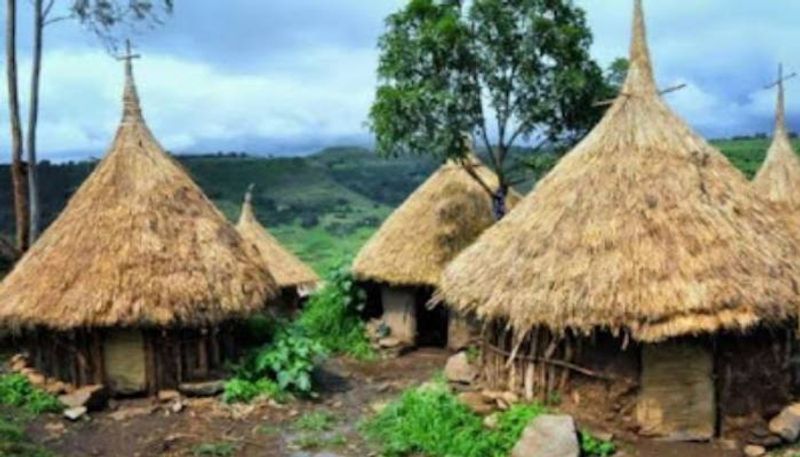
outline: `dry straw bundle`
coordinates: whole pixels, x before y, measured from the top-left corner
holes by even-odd
[[[283,288],[295,287],[300,288],[313,288],[320,281],[316,273],[293,254],[280,245],[279,241],[273,236],[260,224],[255,215],[252,206],[252,192],[248,190],[243,205],[237,229],[244,239],[257,249],[265,266],[267,267],[277,283],[278,287]]]
[[[353,272],[359,279],[386,283],[399,286],[438,286],[443,269],[457,254],[476,239],[480,233],[493,224],[491,197],[478,181],[465,170],[466,165],[487,185],[494,189],[498,183],[496,175],[472,156],[464,165],[449,161],[443,165],[416,190],[390,216],[360,251],[353,264]],[[508,207],[513,206],[521,197],[511,189],[508,199]]]
[[[14,327],[43,326],[61,330],[79,327],[165,325],[205,325],[257,311],[277,291],[274,279],[247,251],[243,239],[181,167],[159,145],[143,120],[129,58],[126,67],[123,118],[109,152],[72,198],[64,210],[0,286],[0,320]]]
[[[798,248],[767,204],[748,192],[746,179],[720,154],[667,107],[656,88],[648,50],[641,1],[636,1],[629,74],[620,94],[597,127],[559,163],[551,173],[508,216],[486,232],[451,263],[444,273],[439,296],[460,311],[475,312],[480,318],[505,320],[521,333],[540,325],[559,332],[569,328],[586,333],[598,328],[630,332],[635,339],[653,342],[675,336],[727,329],[742,330],[762,320],[780,320],[795,312],[798,301]]]

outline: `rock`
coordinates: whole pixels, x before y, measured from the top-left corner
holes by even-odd
[[[44,390],[50,394],[58,396],[67,393],[68,388],[66,383],[59,381],[50,379],[46,384]]]
[[[458,395],[457,399],[475,413],[484,416],[490,414],[495,411],[495,402],[487,399],[486,397],[479,393],[475,392],[463,392]]]
[[[28,367],[28,363],[27,359],[24,355],[20,354],[16,354],[10,359],[9,363],[9,367],[12,372],[20,372],[24,369]]]
[[[497,413],[492,413],[484,418],[483,423],[484,427],[491,430],[495,429],[498,425],[499,417]]]
[[[541,415],[531,421],[524,431],[521,438],[512,450],[511,457],[577,457],[581,454],[575,424],[572,416],[560,415]]]
[[[44,388],[47,382],[46,378],[43,374],[34,371],[34,372],[28,374],[27,377],[30,383],[35,387],[40,388]]]
[[[170,405],[170,411],[173,413],[177,414],[183,411],[185,405],[178,399]]]
[[[378,342],[380,348],[387,349],[393,349],[398,347],[401,345],[401,341],[394,337],[389,336],[387,337],[381,338]]]
[[[158,408],[155,406],[148,406],[144,407],[123,407],[112,413],[107,416],[115,421],[125,421],[133,418],[151,414]]]
[[[65,425],[61,422],[48,422],[43,428],[52,436],[59,436],[63,435],[66,430]]]
[[[59,401],[69,408],[82,407],[86,407],[88,411],[99,411],[105,409],[108,403],[108,392],[104,385],[88,385],[80,388],[69,394],[59,396]]]
[[[218,395],[224,391],[224,381],[218,380],[220,381],[213,381],[197,383],[183,383],[178,386],[178,391],[188,396],[199,397],[209,397]]]
[[[478,370],[470,364],[466,352],[459,352],[449,358],[445,366],[444,373],[447,380],[456,383],[470,384],[478,377]]]
[[[760,457],[766,454],[766,450],[764,447],[756,445],[746,445],[743,450],[745,456],[750,457]]]
[[[63,411],[63,416],[67,419],[74,422],[80,419],[86,415],[88,411],[85,406],[79,406],[68,408]]]
[[[719,446],[724,450],[730,451],[734,451],[738,449],[739,448],[739,444],[736,440],[732,439],[720,439],[718,442]]]
[[[179,392],[175,390],[162,390],[158,392],[157,397],[159,401],[165,403],[177,400],[180,400],[181,396]]]
[[[795,403],[785,408],[775,417],[769,422],[769,431],[779,436],[788,442],[795,442],[800,435],[800,403]]]

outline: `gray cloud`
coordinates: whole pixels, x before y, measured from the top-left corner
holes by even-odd
[[[135,65],[148,123],[168,149],[180,152],[244,150],[277,154],[305,153],[329,145],[370,141],[364,123],[374,93],[377,37],[381,33],[385,16],[403,4],[404,0],[193,0],[178,0],[175,15],[163,27],[138,32],[134,38],[144,58]],[[800,14],[800,2],[785,0],[766,2],[711,0],[691,2],[645,1],[657,77],[662,87],[684,82],[690,87],[668,96],[669,103],[703,134],[713,137],[770,130],[775,94],[761,88],[774,77],[777,62],[783,59],[788,69],[800,70],[800,56],[793,48],[800,38],[800,30],[792,23]],[[40,141],[43,159],[60,160],[99,154],[108,146],[119,116],[122,68],[77,24],[63,23],[48,30]],[[627,53],[631,0],[581,0],[595,35],[594,54],[604,64]],[[800,81],[787,86],[791,126],[800,130]],[[27,3],[22,2],[21,41],[27,36]],[[27,70],[27,49],[22,49],[23,76]],[[7,129],[0,129],[0,142],[8,144]],[[0,122],[6,123],[7,112],[0,108]]]

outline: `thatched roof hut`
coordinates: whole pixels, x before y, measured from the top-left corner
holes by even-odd
[[[786,124],[785,113],[785,102],[782,71],[779,71],[778,94],[776,113],[776,122],[773,140],[763,164],[756,176],[752,184],[754,192],[795,217],[800,217],[800,159],[793,148]]]
[[[243,239],[176,161],[167,154],[151,133],[143,118],[130,64],[127,59],[123,116],[112,145],[105,157],[72,197],[63,211],[0,285],[0,320],[13,327],[45,327],[57,330],[96,327],[198,326],[209,325],[259,310],[276,291],[275,281],[261,263],[248,253]]]
[[[252,193],[249,189],[245,196],[240,217],[236,227],[246,242],[252,244],[259,252],[262,261],[274,278],[280,289],[293,288],[300,290],[313,289],[321,280],[315,272],[292,253],[283,247],[276,238],[267,231],[259,222],[255,215],[252,205]]]
[[[491,198],[481,184],[465,170],[463,165],[451,161],[440,167],[396,209],[362,248],[354,261],[352,270],[356,277],[363,280],[390,284],[396,286],[424,286],[437,287],[444,267],[463,249],[475,240],[483,231],[494,223]],[[497,187],[497,177],[493,172],[473,157],[468,165],[489,187]],[[510,208],[521,197],[512,189],[508,198]]]
[[[746,179],[717,151],[668,108],[655,84],[646,37],[641,1],[637,0],[628,76],[621,92],[595,129],[567,155],[507,217],[488,230],[449,265],[443,276],[440,297],[458,310],[476,313],[479,317],[504,321],[522,333],[539,326],[559,332],[569,329],[580,333],[600,329],[627,331],[637,341],[654,342],[682,335],[692,335],[726,329],[743,330],[763,320],[776,321],[795,312],[798,301],[798,248],[781,227],[771,210],[748,191]]]

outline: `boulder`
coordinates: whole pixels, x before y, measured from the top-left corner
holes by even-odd
[[[35,371],[25,375],[32,386],[39,388],[44,388],[47,383],[47,378],[42,374],[36,371]]]
[[[76,407],[68,408],[63,411],[63,416],[67,419],[74,422],[84,417],[87,413],[87,408],[84,406],[78,406]]]
[[[71,393],[59,396],[59,401],[68,408],[86,407],[88,411],[99,411],[105,409],[108,403],[108,392],[104,385],[89,385],[77,389]]]
[[[387,349],[393,349],[398,347],[402,344],[400,340],[394,337],[389,336],[381,338],[378,342],[380,348]]]
[[[748,457],[760,457],[766,455],[766,450],[764,447],[756,445],[747,445],[743,450],[744,455]]]
[[[123,407],[112,413],[108,417],[116,422],[125,421],[138,417],[149,415],[154,413],[159,407],[152,405],[150,406],[143,406],[137,407],[135,406]]]
[[[180,400],[181,395],[178,391],[174,390],[162,390],[158,392],[157,397],[159,401],[164,403],[173,401]]]
[[[459,352],[448,359],[445,366],[444,373],[447,380],[456,383],[470,384],[477,378],[478,372],[476,368],[470,364],[466,352]]]
[[[580,453],[580,447],[578,441],[576,427],[572,417],[564,415],[541,415],[532,420],[530,424],[524,430],[521,438],[512,450],[511,457],[578,457]]]
[[[225,382],[221,380],[217,381],[212,381],[196,383],[183,383],[179,385],[178,390],[185,395],[193,397],[208,397],[215,396],[223,392]]]
[[[795,403],[785,408],[775,417],[769,422],[769,431],[779,436],[788,442],[795,442],[800,435],[800,403]]]
[[[477,392],[463,392],[458,395],[458,400],[476,414],[483,416],[493,413],[496,408],[496,402],[489,400],[481,394]]]

